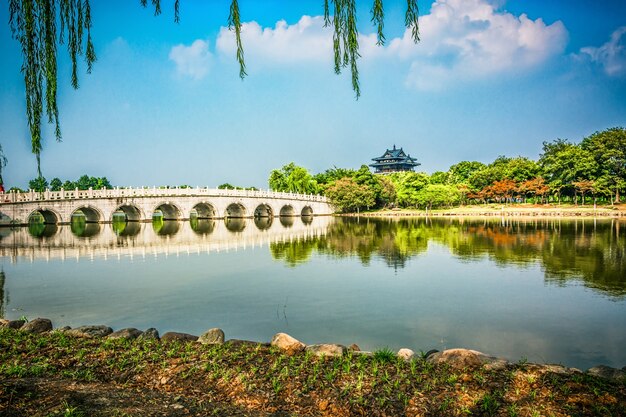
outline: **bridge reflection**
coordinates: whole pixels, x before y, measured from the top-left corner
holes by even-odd
[[[276,221],[271,217],[261,217],[253,219],[231,218],[221,220],[196,218],[189,221],[174,221],[157,218],[151,223],[127,222],[115,222],[109,225],[77,221],[69,225],[61,225],[38,223],[32,223],[28,227],[0,228],[0,256],[11,259],[11,262],[40,259],[68,259],[122,257],[173,255],[226,251],[249,247],[266,246],[273,243],[290,242],[301,239],[317,238],[323,236],[334,219],[330,217],[306,217],[290,218],[288,222]]]

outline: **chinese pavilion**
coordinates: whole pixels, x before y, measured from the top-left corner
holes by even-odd
[[[369,165],[375,169],[375,174],[382,174],[406,171],[413,171],[414,167],[420,165],[415,158],[411,157],[404,152],[402,148],[398,149],[397,150],[395,144],[392,149],[387,149],[385,153],[381,156],[373,159],[374,163]]]

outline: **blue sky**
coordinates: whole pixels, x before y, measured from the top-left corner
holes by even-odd
[[[244,25],[243,39],[249,77],[239,80],[232,34],[225,27],[229,2],[181,0],[181,23],[173,23],[173,1],[162,0],[164,13],[156,18],[136,1],[92,1],[93,34],[98,60],[89,76],[81,69],[79,90],[72,91],[66,50],[60,49],[59,103],[63,141],[57,144],[46,125],[41,167],[46,178],[74,179],[83,174],[108,177],[115,185],[147,186],[173,184],[216,186],[222,183],[266,188],[269,171],[292,161],[316,173],[333,166],[357,168],[396,143],[418,159],[426,173],[444,169],[461,160],[491,161],[499,155],[538,157],[543,142],[565,137],[575,142],[597,130],[626,125],[626,2],[581,0],[543,1],[440,0],[436,2],[419,1],[422,42],[413,46],[403,26],[404,0],[386,0],[386,47],[375,47],[369,16],[370,1],[357,1],[362,58],[359,62],[362,97],[356,102],[348,74],[334,75],[332,63],[332,30],[321,26],[322,1],[239,1]],[[3,172],[5,185],[25,187],[37,170],[27,131],[20,48],[8,28],[8,8],[5,2],[0,11],[0,43],[3,58],[0,64],[0,141],[10,162]]]

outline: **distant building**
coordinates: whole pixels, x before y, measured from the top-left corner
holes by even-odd
[[[398,149],[397,150],[395,144],[392,149],[387,149],[385,153],[381,156],[376,158],[371,159],[375,162],[369,166],[374,168],[376,174],[382,174],[407,171],[413,171],[415,167],[420,165],[415,158],[411,157],[404,152],[402,148]]]

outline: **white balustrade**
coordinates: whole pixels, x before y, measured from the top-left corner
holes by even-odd
[[[240,197],[281,199],[327,202],[327,198],[321,195],[303,194],[288,192],[281,192],[257,190],[237,190],[201,188],[149,188],[145,187],[137,188],[123,188],[117,187],[112,189],[88,190],[66,190],[37,192],[33,190],[25,192],[17,192],[13,191],[0,193],[0,204],[5,204],[26,202],[83,199],[135,197],[191,196]]]

